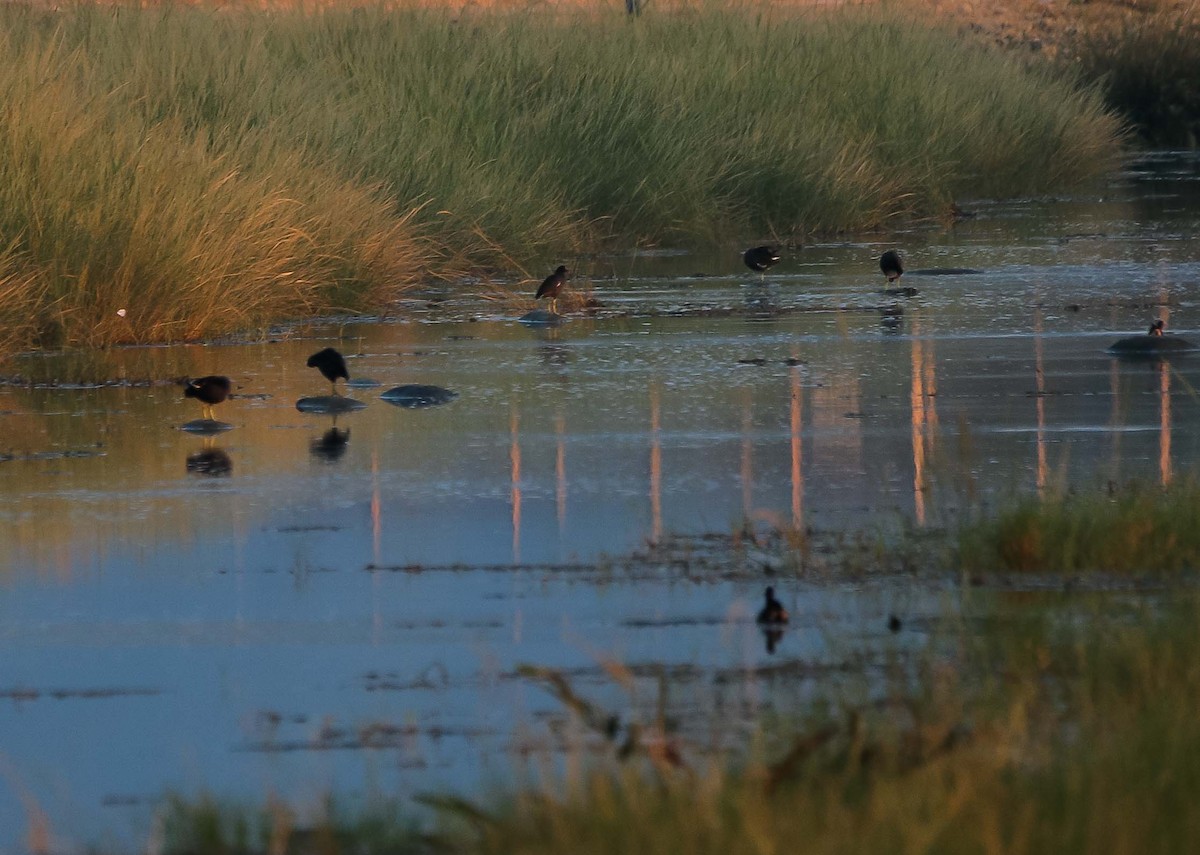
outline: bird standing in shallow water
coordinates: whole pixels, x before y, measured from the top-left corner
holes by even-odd
[[[554,272],[543,281],[536,292],[535,300],[546,298],[550,299],[551,311],[557,315],[557,297],[569,275],[567,268],[563,265],[559,265]]]
[[[344,358],[335,348],[326,348],[308,357],[307,367],[316,367],[327,380],[331,381],[332,395],[337,395],[336,388],[336,381],[340,378],[348,381],[349,377]]]
[[[231,390],[232,386],[230,379],[224,376],[213,375],[187,381],[183,396],[187,398],[195,398],[201,402],[205,419],[213,420],[213,406],[225,401]]]
[[[763,274],[761,278],[765,281],[765,271],[776,264],[780,259],[778,252],[769,246],[763,245],[746,250],[743,256],[743,261],[750,270]]]
[[[773,587],[768,586],[765,591],[765,603],[757,617],[757,622],[761,624],[780,624],[787,623],[789,619],[788,613],[781,602],[775,598]]]
[[[889,283],[895,282],[901,277],[904,272],[901,255],[895,250],[888,250],[881,255],[879,264],[881,270],[886,277]]]

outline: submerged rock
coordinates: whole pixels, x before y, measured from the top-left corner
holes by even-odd
[[[561,325],[566,320],[562,315],[543,309],[534,309],[518,319],[520,323],[529,326],[554,326]]]
[[[1197,350],[1197,345],[1186,339],[1173,335],[1159,335],[1141,334],[1121,339],[1111,345],[1107,350],[1110,354],[1128,357],[1156,358],[1168,355],[1178,355]]]
[[[334,414],[360,410],[368,406],[363,402],[338,395],[303,397],[296,402],[296,408],[302,412],[311,413]]]
[[[392,405],[407,408],[424,408],[449,403],[458,397],[458,393],[438,386],[419,384],[408,384],[395,387],[383,393],[381,399]]]
[[[187,432],[202,435],[211,435],[218,434],[233,429],[234,425],[212,419],[197,419],[183,424],[180,429]]]

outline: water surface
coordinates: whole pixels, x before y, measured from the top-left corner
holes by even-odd
[[[767,576],[751,548],[728,573],[697,571],[700,539],[631,565],[625,557],[680,534],[940,528],[1019,494],[1132,480],[1165,484],[1192,474],[1198,453],[1200,356],[1161,363],[1116,361],[1104,348],[1161,317],[1170,332],[1200,340],[1200,162],[1186,155],[1158,155],[1076,198],[964,205],[976,215],[949,227],[788,250],[764,283],[740,266],[740,246],[617,254],[574,262],[573,288],[589,288],[605,308],[554,329],[530,330],[514,320],[529,307],[456,299],[410,302],[408,321],[320,325],[254,344],[118,350],[90,356],[116,378],[230,375],[237,395],[216,410],[235,429],[211,438],[178,429],[201,412],[175,385],[0,389],[0,847],[14,849],[40,813],[61,845],[145,839],[150,811],[166,790],[260,800],[273,793],[313,805],[328,791],[358,795],[473,788],[508,774],[515,757],[563,738],[545,722],[561,709],[541,687],[515,674],[520,663],[566,669],[583,692],[627,716],[653,709],[660,673],[671,678],[685,736],[695,742],[739,739],[763,709],[782,710],[860,681],[868,693],[892,650],[921,646],[929,619],[955,607],[953,581]],[[296,399],[329,391],[305,357],[326,345],[348,354],[351,374],[382,385],[348,390],[368,408],[333,418],[296,411]],[[886,297],[875,259],[891,245],[903,248],[909,268],[976,267],[982,274],[905,278],[917,297]],[[773,653],[751,621],[766,582],[774,581],[794,621]],[[390,406],[378,396],[396,383],[436,383],[460,393],[450,405],[417,411]],[[16,369],[35,378],[70,369],[33,356]],[[611,658],[633,669],[633,689],[615,684],[602,665]],[[887,632],[888,614],[905,615],[903,632]],[[218,474],[194,471],[202,451]]]

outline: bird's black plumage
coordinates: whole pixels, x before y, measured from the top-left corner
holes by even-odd
[[[194,398],[200,401],[204,408],[204,414],[206,418],[212,418],[212,406],[221,403],[226,400],[232,388],[231,380],[226,376],[211,375],[187,381],[184,391],[185,398]]]
[[[310,356],[306,362],[307,367],[316,367],[326,379],[330,381],[336,395],[336,383],[339,378],[348,380],[349,378],[345,361],[341,353],[333,348],[326,348]]]
[[[765,592],[765,603],[757,617],[757,622],[761,624],[779,624],[788,623],[789,615],[782,603],[775,598],[773,587],[766,587]]]
[[[551,302],[552,310],[555,310],[557,298],[565,282],[570,277],[567,268],[563,265],[559,265],[554,272],[543,280],[536,293],[535,299],[548,298]]]
[[[893,282],[899,279],[904,272],[901,254],[895,250],[888,250],[881,255],[879,263],[881,270],[887,278],[888,282]]]
[[[780,261],[780,254],[770,246],[764,245],[747,249],[743,255],[743,260],[747,267],[756,272],[764,272]]]

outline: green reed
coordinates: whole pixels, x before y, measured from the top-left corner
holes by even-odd
[[[1117,124],[1096,98],[990,50],[877,10],[770,16],[752,8],[645,15],[634,21],[615,14],[491,13],[369,8],[271,11],[86,5],[55,11],[10,5],[0,9],[0,88],[6,108],[0,114],[0,293],[7,295],[0,354],[37,343],[97,344],[195,339],[323,312],[377,309],[403,289],[431,278],[585,252],[613,235],[624,240],[709,240],[736,234],[783,234],[871,228],[902,218],[942,215],[955,197],[1026,194],[1070,186],[1111,168],[1117,156]]]
[[[989,519],[966,526],[959,535],[960,562],[968,570],[1055,572],[1099,571],[1140,574],[1144,573],[1193,571],[1200,566],[1200,485],[1188,479],[1166,488],[1138,485],[1095,492],[1023,499]]]

